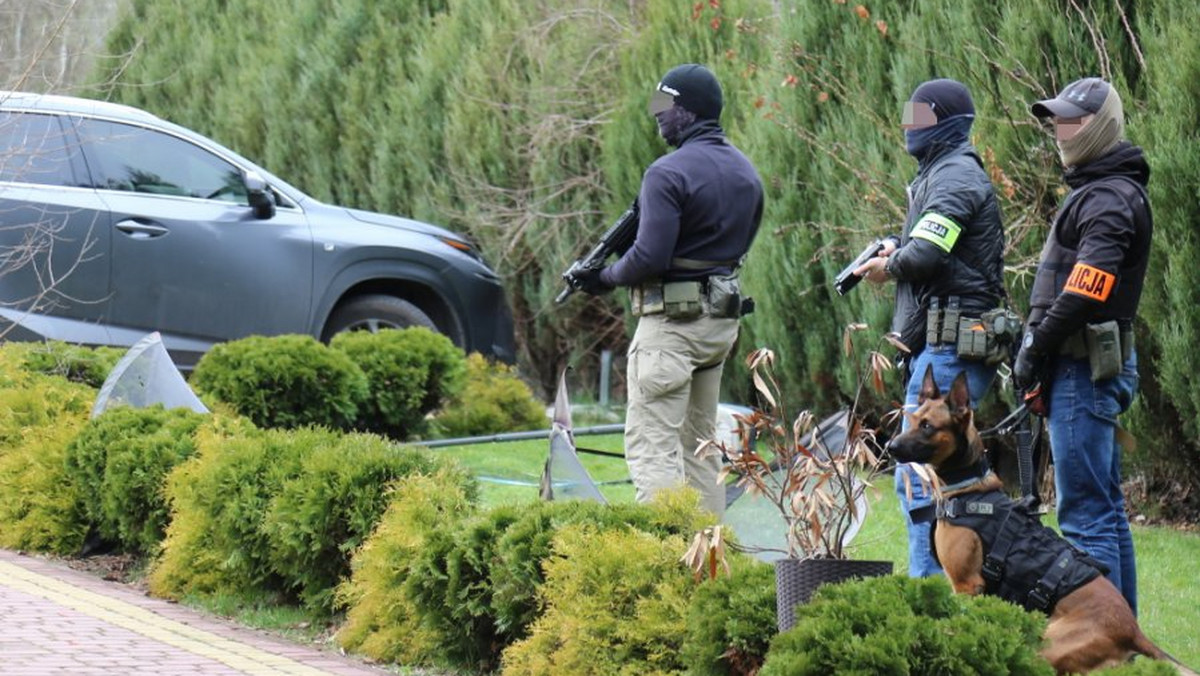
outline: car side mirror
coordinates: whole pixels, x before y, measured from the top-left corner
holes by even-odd
[[[255,172],[249,171],[245,173],[244,181],[247,192],[249,205],[252,207],[255,218],[262,220],[272,219],[276,212],[276,206],[274,195],[264,178]]]

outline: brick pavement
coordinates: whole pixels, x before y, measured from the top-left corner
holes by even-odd
[[[87,676],[91,675],[218,676],[264,676],[285,675],[384,676],[391,673],[355,660],[233,624],[163,600],[151,598],[133,588],[71,569],[61,562],[0,550],[0,673],[4,676]]]

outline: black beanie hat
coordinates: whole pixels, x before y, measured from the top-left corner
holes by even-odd
[[[968,90],[962,83],[949,79],[937,79],[923,83],[915,90],[910,98],[911,102],[921,102],[930,104],[939,123],[946,118],[956,115],[968,114],[973,116],[975,112],[973,102]]]
[[[658,85],[658,90],[674,96],[677,104],[689,111],[696,114],[698,118],[719,119],[723,105],[723,97],[720,85],[714,74],[704,66],[697,64],[683,64],[672,69],[665,74]]]

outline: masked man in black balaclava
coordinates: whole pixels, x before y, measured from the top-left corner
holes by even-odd
[[[902,234],[886,240],[882,252],[855,272],[875,283],[896,280],[896,299],[892,327],[911,352],[906,360],[909,376],[905,400],[905,410],[914,411],[926,367],[932,366],[939,389],[947,392],[958,373],[967,372],[972,407],[985,394],[994,377],[996,366],[958,353],[958,333],[965,318],[977,320],[984,312],[997,308],[1003,297],[1003,234],[1000,211],[990,181],[968,136],[976,113],[967,87],[953,80],[941,79],[922,83],[904,105],[903,118],[907,151],[918,161],[918,172],[908,189],[908,215]],[[942,572],[931,552],[930,523],[914,523],[908,514],[931,503],[930,490],[907,464],[896,468],[896,486],[909,530],[909,574],[916,578]]]
[[[722,367],[736,340],[741,306],[736,272],[757,231],[763,211],[763,189],[755,168],[738,149],[728,142],[718,122],[723,104],[722,90],[714,74],[702,65],[687,64],[671,69],[658,84],[649,105],[662,137],[677,150],[658,159],[646,170],[639,195],[640,221],[634,246],[610,266],[581,279],[583,289],[595,295],[618,286],[630,286],[632,313],[640,318],[628,352],[627,381],[629,399],[625,427],[625,450],[638,501],[646,501],[660,490],[686,483],[700,491],[704,507],[721,517],[725,508],[724,484],[718,483],[720,458],[695,456],[700,441],[714,437]]]
[[[1149,259],[1153,219],[1146,191],[1150,170],[1141,149],[1124,140],[1123,104],[1115,88],[1094,76],[1071,83],[1057,97],[1033,104],[1032,111],[1037,118],[1052,119],[1069,193],[1056,216],[1042,252],[1030,299],[1030,312],[1021,349],[1014,364],[1014,378],[1019,386],[1039,394],[1046,407],[1054,465],[1059,526],[1065,538],[1108,567],[1107,575],[1137,613],[1136,564],[1121,485],[1121,450],[1117,440],[1117,416],[1131,405],[1138,381],[1132,328]]]

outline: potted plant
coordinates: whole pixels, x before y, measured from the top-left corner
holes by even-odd
[[[893,368],[892,362],[877,350],[870,351],[859,375],[855,395],[849,409],[821,422],[810,410],[794,412],[787,406],[775,374],[776,354],[763,347],[751,353],[746,360],[761,404],[750,413],[736,416],[741,442],[733,445],[715,441],[702,442],[696,454],[720,454],[726,463],[722,480],[731,473],[739,476],[735,485],[771,505],[782,517],[786,544],[775,561],[778,627],[781,632],[791,627],[795,605],[806,602],[820,584],[858,577],[892,574],[892,561],[857,561],[848,557],[847,545],[865,514],[865,494],[884,466],[874,430],[865,425],[858,410],[868,384],[881,394],[884,388],[883,373]],[[866,328],[862,323],[847,326],[843,343],[848,356],[853,356],[853,334]],[[890,334],[883,340],[901,347]],[[764,549],[732,546],[761,553]]]

